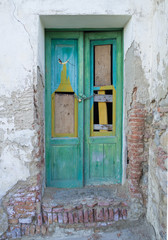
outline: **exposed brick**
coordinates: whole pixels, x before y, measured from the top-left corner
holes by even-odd
[[[62,224],[63,222],[63,217],[62,213],[58,213],[58,223]]]
[[[94,210],[95,214],[95,221],[98,222],[104,221],[104,218],[103,209],[96,209]]]
[[[119,219],[119,209],[114,209],[114,221],[118,221]]]
[[[42,224],[42,214],[40,213],[41,214],[37,214],[37,223],[40,227]]]
[[[43,211],[43,219],[45,224],[48,224],[48,214],[47,213]]]
[[[64,209],[62,208],[53,208],[53,212],[59,213],[63,212]]]
[[[113,221],[114,219],[114,214],[113,209],[109,208],[109,221]]]
[[[41,226],[37,225],[36,226],[36,234],[41,234]]]
[[[74,212],[73,217],[74,215],[74,223],[76,223],[77,225],[78,221],[78,216],[77,212]]]
[[[18,224],[19,220],[18,222],[18,219],[8,219],[8,223],[11,224]]]
[[[94,220],[94,216],[93,209],[89,209],[88,212],[88,217],[90,223],[91,221],[91,224]]]
[[[19,218],[19,223],[25,224],[29,224],[32,223],[32,218],[30,217],[28,218]]]
[[[53,213],[53,222],[57,223],[58,222],[57,213]]]
[[[122,211],[123,219],[126,220],[127,218],[127,210],[126,209],[122,209]]]
[[[52,213],[48,213],[48,225],[52,224],[53,222],[53,217]]]
[[[84,223],[88,223],[89,222],[88,215],[88,210],[86,208],[84,211]]]
[[[87,207],[92,208],[94,207],[98,204],[95,200],[94,202],[88,203],[87,202]]]
[[[63,221],[66,225],[68,222],[68,215],[65,211],[63,214]]]
[[[71,212],[68,213],[69,224],[73,224],[73,216]]]
[[[47,231],[47,227],[44,225],[41,226],[41,231],[42,235],[45,235]]]
[[[7,209],[8,216],[12,216],[12,218],[15,214],[14,207],[12,206],[8,206]]]
[[[108,208],[104,208],[104,221],[106,221],[107,223],[109,215],[108,210]]]
[[[70,206],[70,207],[62,209],[61,213],[64,209],[64,212],[71,212],[75,210],[77,208],[73,206]]]
[[[84,220],[83,215],[83,211],[81,210],[78,211],[79,221],[81,223],[83,223]]]
[[[20,225],[16,225],[11,227],[10,226],[10,230],[12,237],[12,238],[16,238],[19,237],[17,238],[21,237],[21,230]]]
[[[29,225],[26,225],[25,228],[25,235],[28,236],[30,232]]]
[[[30,235],[34,235],[35,233],[35,229],[36,229],[35,225],[31,225],[30,228]]]
[[[109,207],[110,204],[109,201],[99,201],[98,204],[98,206],[105,207]]]
[[[163,113],[167,113],[168,111],[168,107],[159,107],[158,110],[158,112]]]
[[[52,208],[48,207],[45,207],[43,208],[45,212],[50,213],[52,212]]]
[[[83,206],[84,205],[80,204],[76,206],[76,209],[79,210],[83,208]]]

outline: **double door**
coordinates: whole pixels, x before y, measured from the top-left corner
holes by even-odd
[[[115,32],[46,32],[46,74],[45,97],[45,118],[46,132],[45,136],[46,146],[46,178],[47,186],[62,188],[70,188],[81,187],[88,185],[112,184],[121,182],[122,172],[121,144],[122,138],[122,42],[121,31]]]

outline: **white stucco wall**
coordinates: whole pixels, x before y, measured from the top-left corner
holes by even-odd
[[[77,0],[45,0],[26,0],[2,0],[0,4],[0,44],[1,48],[0,69],[0,146],[0,199],[20,180],[26,180],[28,177],[36,174],[38,170],[36,166],[38,160],[35,156],[35,148],[38,149],[37,142],[37,136],[38,126],[35,127],[35,107],[33,98],[34,88],[38,85],[38,81],[44,81],[44,75],[45,71],[44,64],[44,28],[58,27],[63,28],[71,27],[86,28],[90,27],[97,28],[98,26],[111,28],[124,27],[124,101],[123,140],[123,182],[125,182],[126,175],[125,171],[126,165],[126,148],[127,120],[127,113],[130,108],[130,104],[132,100],[132,90],[136,85],[138,89],[137,97],[139,102],[146,104],[150,107],[150,103],[154,98],[158,101],[166,96],[168,80],[167,79],[168,54],[167,47],[167,18],[168,12],[166,0],[143,0],[139,1],[133,0]],[[98,20],[86,21],[81,19],[87,15],[93,15],[98,17],[105,16],[103,21],[98,22]],[[69,16],[74,15],[78,15],[78,21],[70,20],[63,22],[59,20],[59,15]],[[43,78],[40,80],[37,78],[37,66]],[[153,222],[153,219],[149,217],[149,221]],[[152,145],[150,151],[153,152]],[[134,66],[135,61],[137,65]]]

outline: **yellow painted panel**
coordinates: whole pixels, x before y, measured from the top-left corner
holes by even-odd
[[[107,111],[107,104],[104,102],[100,102],[98,103],[99,117],[99,124],[108,124]],[[105,93],[105,91],[98,91],[98,94],[104,95]],[[107,132],[107,130],[100,130],[100,132]]]
[[[63,65],[63,69],[61,73],[61,82],[59,86],[56,90],[56,92],[74,92],[74,90],[73,90],[70,82],[69,75],[67,79],[67,74],[66,65]]]

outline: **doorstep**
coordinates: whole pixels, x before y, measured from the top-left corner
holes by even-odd
[[[94,186],[75,189],[64,189],[50,188],[46,188],[42,201],[42,211],[43,219],[44,223],[48,226],[54,224],[58,225],[63,227],[68,225],[70,226],[75,225],[87,227],[106,226],[114,224],[115,222],[127,220],[130,202],[128,197],[127,192],[125,187],[120,185],[111,185],[109,186]]]

